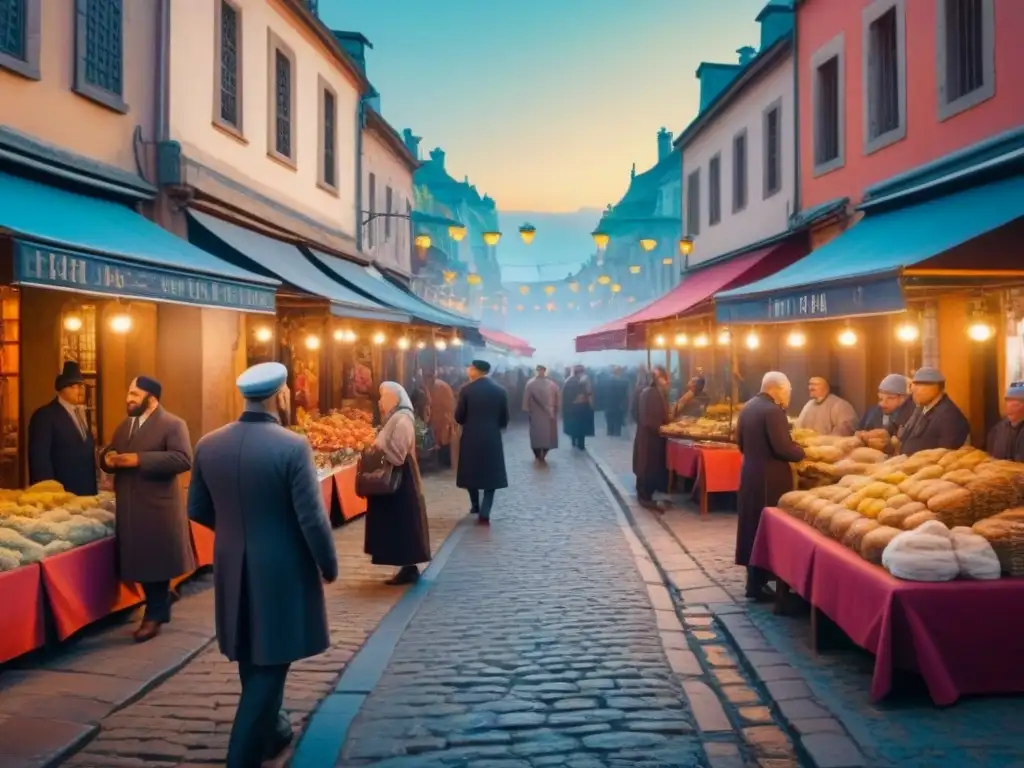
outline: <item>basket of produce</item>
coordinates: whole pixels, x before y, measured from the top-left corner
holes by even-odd
[[[1024,510],[1012,510],[1009,512],[1018,513],[1020,517],[1012,515],[1005,517],[999,515],[976,522],[972,527],[972,532],[981,536],[990,543],[998,558],[1003,573],[1013,577],[1024,577]]]

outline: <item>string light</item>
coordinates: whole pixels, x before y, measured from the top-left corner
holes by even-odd
[[[746,336],[744,342],[746,347],[751,350],[755,350],[759,348],[760,344],[760,339],[756,332],[750,331]]]
[[[806,336],[802,331],[794,330],[788,334],[786,342],[789,347],[794,348],[802,348],[806,343]]]
[[[84,325],[83,319],[77,314],[70,314],[65,316],[63,322],[63,327],[65,331],[73,333],[80,332]]]
[[[846,328],[839,334],[838,339],[839,344],[846,347],[851,347],[857,344],[858,338],[856,332],[850,328]]]
[[[688,336],[684,333],[678,333],[675,337],[675,346],[680,347],[686,346],[689,342]]]
[[[113,332],[120,334],[126,334],[131,330],[133,323],[131,316],[126,313],[118,313],[111,318],[110,323],[110,327]]]
[[[904,343],[914,343],[919,337],[919,330],[917,326],[911,323],[903,323],[896,329],[896,336],[898,340]]]
[[[321,341],[319,337],[315,335],[311,334],[306,337],[305,341],[305,345],[308,350],[314,351],[319,349],[321,345]]]
[[[724,329],[718,333],[717,341],[718,345],[723,346],[728,346],[731,341],[731,334],[728,329]]]
[[[273,338],[273,331],[267,326],[259,326],[254,333],[255,340],[259,343],[267,343]]]
[[[382,332],[377,332],[373,337],[372,341],[376,345],[380,345],[384,344],[386,340],[386,335]]]

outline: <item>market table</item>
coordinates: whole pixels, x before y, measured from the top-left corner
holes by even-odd
[[[41,571],[38,563],[31,563],[6,572],[0,572],[0,605],[4,606],[0,614],[0,664],[42,647],[45,642],[45,613]]]
[[[1024,579],[1003,578],[991,581],[914,582],[901,580],[809,526],[774,508],[764,509],[750,563],[772,571],[795,589],[816,609],[833,621],[855,643],[876,656],[870,694],[877,702],[891,691],[893,668],[918,672],[923,678],[935,705],[950,705],[962,695],[1024,693],[1024,611]]]
[[[334,475],[334,485],[337,499],[339,503],[342,521],[347,522],[365,513],[367,508],[366,499],[359,497],[355,492],[356,472],[356,464],[350,464],[339,468]]]
[[[190,526],[195,557],[197,568],[213,565],[215,536],[213,531],[195,522],[190,521]]]
[[[676,475],[694,479],[693,495],[699,500],[701,518],[708,517],[708,496],[713,493],[738,492],[742,457],[738,449],[733,446],[717,448],[687,440],[671,438],[667,440],[666,461],[669,472],[669,492],[671,493]]]

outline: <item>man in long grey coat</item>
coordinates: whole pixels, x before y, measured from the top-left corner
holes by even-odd
[[[101,458],[101,466],[105,472],[113,474],[116,499],[116,538],[120,579],[140,583],[145,595],[146,607],[142,622],[134,635],[136,642],[145,642],[158,635],[162,624],[170,622],[170,579],[195,571],[196,565],[192,539],[179,477],[191,469],[192,453],[189,432],[185,422],[159,405],[163,387],[151,377],[139,376],[130,385],[127,397],[128,418],[119,425]]]
[[[337,557],[308,441],[282,427],[277,415],[286,404],[287,369],[279,363],[262,363],[245,371],[236,382],[247,404],[241,419],[209,434],[198,442],[189,492],[189,515],[194,521],[216,531],[214,559],[216,625],[219,647],[228,659],[237,662],[243,690],[229,741],[227,768],[250,768],[281,753],[294,736],[287,718],[280,712],[289,664],[321,653],[331,645],[322,581],[333,582],[338,576]]]
[[[561,394],[559,386],[547,376],[547,368],[539,364],[536,368],[536,375],[524,386],[523,409],[529,416],[531,448],[538,462],[545,463],[548,452],[558,447],[558,425],[557,421]]]

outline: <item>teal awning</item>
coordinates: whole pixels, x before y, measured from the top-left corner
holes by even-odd
[[[16,176],[0,173],[0,230],[8,230],[15,238],[14,282],[21,284],[87,293],[258,312],[274,312],[276,280],[257,275],[222,260],[154,224],[125,205],[60,189]]]
[[[312,256],[328,273],[337,277],[356,290],[367,296],[372,296],[379,301],[398,311],[406,312],[414,318],[428,324],[447,327],[472,328],[476,326],[475,321],[449,313],[426,302],[389,281],[375,269],[325,254],[315,249],[311,249]]]
[[[304,293],[327,300],[330,304],[331,313],[339,317],[398,323],[407,323],[411,320],[407,314],[395,311],[372,299],[365,297],[323,274],[298,247],[200,212],[190,211],[189,239],[222,253],[227,246],[226,258],[238,259],[243,258],[253,263],[259,269]],[[210,242],[210,236],[220,242]]]
[[[902,287],[902,270],[917,266],[960,245],[1024,216],[1024,176],[1018,176],[884,213],[866,214],[863,220],[796,263],[760,281],[715,295],[716,317],[719,323],[748,323],[781,322],[897,312],[906,308]],[[987,265],[965,264],[956,268],[975,271]]]

